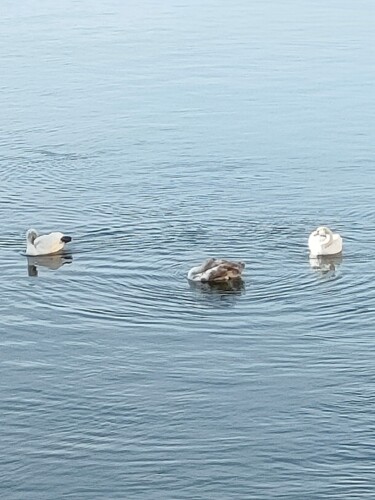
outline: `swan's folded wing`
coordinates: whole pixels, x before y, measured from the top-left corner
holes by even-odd
[[[211,270],[209,274],[209,281],[220,281],[232,279],[237,279],[241,277],[242,272],[244,268],[244,264],[240,263],[234,263],[226,261],[222,261],[222,263],[218,265]]]
[[[64,244],[61,241],[61,237],[60,233],[51,233],[47,235],[42,235],[38,237],[34,240],[34,245],[36,249],[38,254],[42,255],[43,254],[51,254],[59,252],[63,248]]]

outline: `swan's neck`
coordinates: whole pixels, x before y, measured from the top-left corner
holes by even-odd
[[[213,266],[215,262],[215,258],[209,258],[211,259],[207,259],[204,263],[199,266],[194,267],[189,270],[188,275],[188,279],[193,280],[198,280],[200,279],[202,274]]]
[[[317,229],[316,233],[319,239],[321,246],[326,248],[332,244],[333,240],[333,234],[331,230],[326,227],[322,227]]]
[[[188,279],[190,280],[194,280],[197,275],[201,273],[201,270],[203,266],[198,266],[191,268],[188,273]]]
[[[26,235],[27,243],[33,245],[35,240],[38,236],[37,230],[31,229],[27,231]]]
[[[28,230],[26,234],[27,248],[26,253],[29,255],[35,255],[36,251],[35,245],[34,244],[35,240],[38,236],[38,232],[32,229],[30,230]]]

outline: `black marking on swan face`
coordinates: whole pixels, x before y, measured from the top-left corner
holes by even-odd
[[[73,237],[68,236],[64,236],[62,237],[61,238],[61,242],[66,243],[67,243],[71,242],[72,238]]]

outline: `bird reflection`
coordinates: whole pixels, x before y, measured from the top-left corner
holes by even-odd
[[[326,256],[310,257],[309,260],[311,268],[313,269],[323,276],[328,277],[335,276],[338,268],[342,262],[342,254],[338,255],[332,256]]]
[[[72,254],[63,253],[58,254],[41,256],[31,256],[27,257],[28,265],[27,264],[28,272],[28,276],[38,276],[38,267],[45,267],[52,270],[57,270],[62,266],[66,264],[71,264],[73,260]]]
[[[195,292],[198,297],[198,294],[201,300],[203,297],[205,302],[216,303],[220,302],[220,305],[233,306],[241,294],[245,293],[245,282],[241,279],[234,279],[220,282],[209,282],[203,283],[201,282],[189,281],[190,289]]]

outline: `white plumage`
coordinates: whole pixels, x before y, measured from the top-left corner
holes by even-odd
[[[29,229],[26,234],[27,245],[26,254],[29,256],[48,255],[57,253],[63,251],[66,243],[70,242],[73,239],[69,236],[65,236],[62,232],[53,232],[49,234],[39,236],[35,229]]]
[[[323,256],[330,255],[335,255],[341,253],[343,247],[342,240],[341,236],[337,233],[333,233],[329,228],[324,226],[320,226],[314,231],[310,234],[308,242],[311,257]]]

